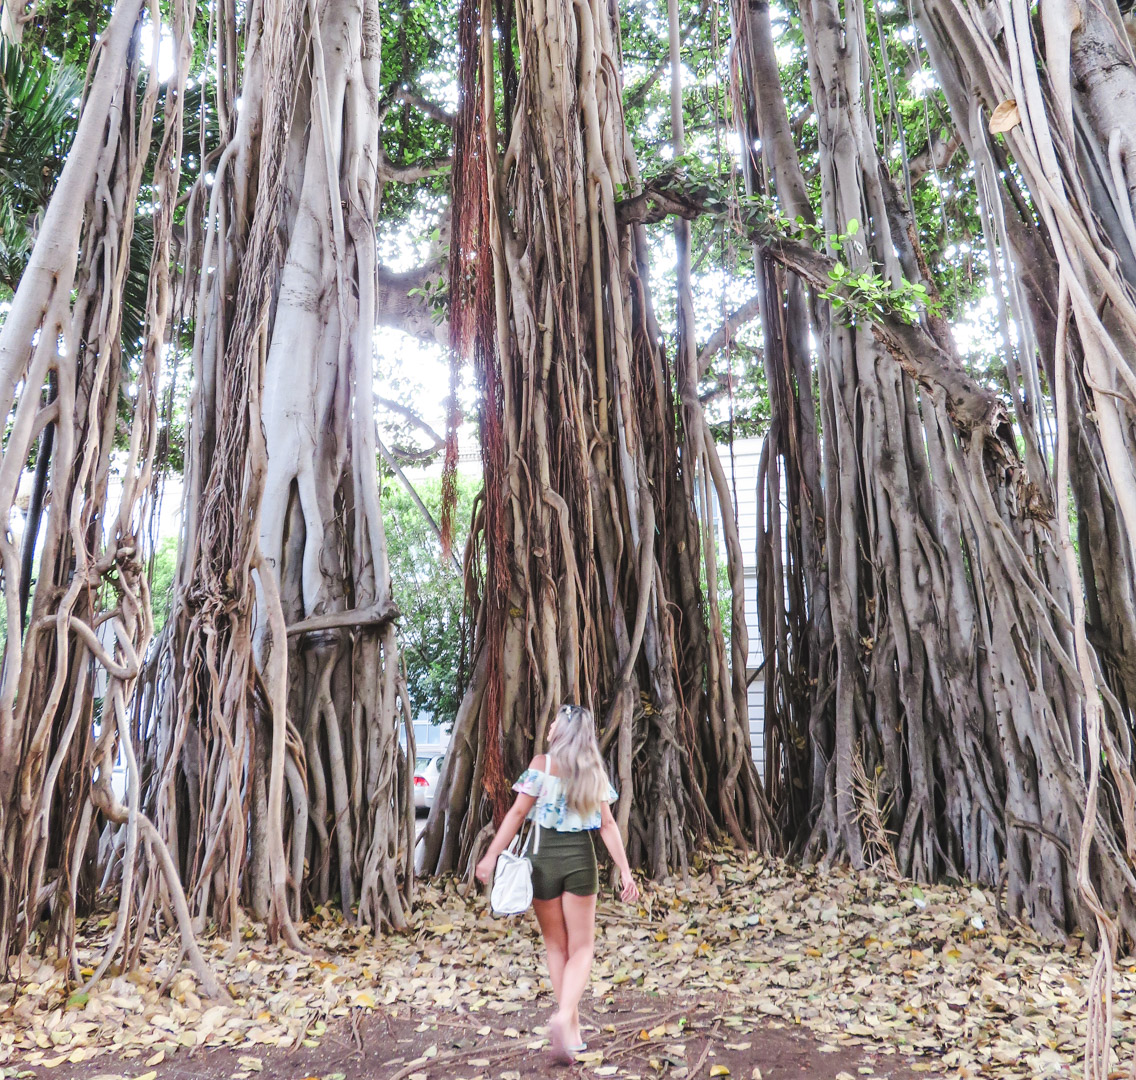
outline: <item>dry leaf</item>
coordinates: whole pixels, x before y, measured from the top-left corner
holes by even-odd
[[[989,130],[992,134],[997,133],[1008,132],[1022,122],[1016,99],[1007,99],[997,106],[991,116],[989,124]]]
[[[815,1033],[828,1052],[856,1047],[909,1048],[922,1055],[927,1072],[995,1080],[1071,1073],[1083,1044],[1083,993],[1092,969],[1092,954],[1049,947],[1023,927],[1000,928],[992,897],[980,889],[893,883],[845,870],[806,873],[773,859],[701,852],[689,881],[646,887],[637,915],[625,920],[616,903],[602,900],[592,993],[598,1006],[618,982],[663,1001],[711,997],[728,988],[732,1015],[719,1017],[722,1044],[741,1054],[754,1029],[795,1027]],[[143,941],[139,970],[95,985],[83,1007],[66,1008],[65,972],[46,962],[30,972],[17,1000],[0,1010],[0,1064],[62,1077],[83,1071],[68,1060],[79,1053],[91,1073],[89,1054],[111,1052],[114,1061],[176,1061],[183,1042],[253,1055],[259,1046],[318,1046],[332,1022],[371,1002],[428,1024],[456,1017],[490,1046],[508,1030],[519,1048],[543,1044],[544,1030],[525,1027],[534,1001],[551,1000],[542,946],[536,934],[504,934],[449,882],[420,882],[414,934],[371,939],[335,916],[322,916],[299,929],[319,960],[270,944],[259,930],[244,935],[238,955],[228,956],[229,941],[203,941],[210,962],[235,1000],[205,1008],[190,972],[172,973],[160,942]],[[643,1077],[678,1076],[698,1055],[679,1053],[684,1040],[702,1037],[661,1021],[662,1008],[637,1018],[632,1045],[653,1055]],[[1136,1038],[1136,957],[1123,957],[1116,969],[1117,1035],[1123,1045]],[[79,965],[90,968],[104,952],[108,930],[91,923],[81,928],[76,946]],[[490,1051],[472,1043],[465,1076],[499,1080]],[[601,1031],[584,1065],[607,1070],[600,1045],[616,1032],[596,1018]],[[483,960],[489,942],[504,966],[488,969]],[[159,998],[157,989],[168,981],[171,996]],[[242,1075],[257,1073],[242,1062]]]

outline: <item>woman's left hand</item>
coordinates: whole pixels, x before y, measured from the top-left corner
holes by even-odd
[[[639,890],[630,870],[621,870],[621,887],[620,896],[623,901],[629,903],[635,902],[639,897]]]
[[[482,883],[487,884],[491,880],[495,868],[496,858],[487,854],[478,863],[475,869],[475,876]]]

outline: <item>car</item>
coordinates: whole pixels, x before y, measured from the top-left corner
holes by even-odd
[[[427,811],[431,808],[445,757],[444,753],[420,752],[417,757],[415,765],[414,786],[415,804],[416,810]]]

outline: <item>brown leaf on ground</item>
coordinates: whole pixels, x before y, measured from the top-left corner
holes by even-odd
[[[588,1052],[601,1055],[584,1070],[623,1066],[606,1045],[611,1038],[649,1057],[672,1076],[695,1065],[704,1045],[685,1043],[682,1003],[711,998],[730,1002],[715,1019],[717,1053],[751,1054],[741,1048],[757,1024],[813,1031],[821,1051],[865,1047],[887,1054],[914,1055],[938,1074],[988,1078],[1068,1075],[1084,1044],[1084,993],[1094,957],[1081,941],[1047,945],[1022,926],[1000,927],[991,895],[979,889],[914,886],[849,872],[801,870],[772,860],[717,853],[703,858],[717,873],[695,872],[688,882],[647,883],[637,908],[601,899],[591,1001],[596,1006],[628,992],[650,995],[659,1008],[619,1036],[601,1032]],[[496,1077],[511,1067],[479,1052],[453,1058],[460,1071],[438,1074],[435,1063],[451,1060],[441,1018],[490,1045],[501,1043],[524,1055],[543,1042],[520,1018],[551,998],[539,935],[531,918],[494,919],[480,896],[464,900],[453,882],[421,885],[415,927],[409,934],[378,939],[324,911],[300,929],[312,956],[267,944],[259,926],[242,927],[242,948],[231,956],[229,939],[205,942],[213,966],[234,997],[231,1005],[202,1001],[192,973],[170,971],[179,954],[176,938],[144,944],[140,970],[102,981],[78,1004],[57,958],[25,957],[18,967],[21,983],[0,985],[0,1064],[8,1075],[31,1068],[108,1074],[137,1058],[136,1067],[218,1047],[238,1052],[245,1072],[272,1049],[317,1048],[331,1027],[387,1017],[406,1021],[429,1012],[441,1026],[398,1065],[431,1075]],[[1130,1060],[1136,1031],[1136,960],[1119,963],[1115,991],[1118,1049]],[[80,939],[79,965],[88,967],[100,956],[110,930],[92,920]],[[709,1057],[701,1076],[721,1063]]]

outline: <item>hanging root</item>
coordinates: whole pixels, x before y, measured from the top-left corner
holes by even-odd
[[[879,770],[875,777],[869,778],[863,762],[862,749],[858,746],[852,762],[853,795],[856,807],[857,819],[864,838],[864,866],[891,881],[899,880],[901,876],[896,860],[891,837],[884,823],[891,812],[892,798],[888,797],[881,806],[879,787]]]

